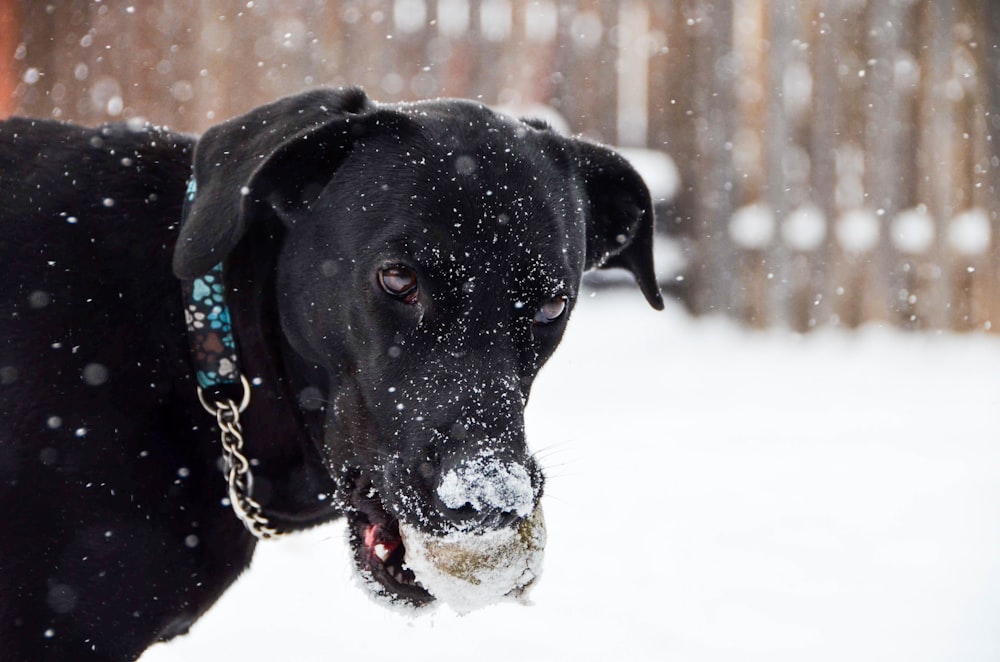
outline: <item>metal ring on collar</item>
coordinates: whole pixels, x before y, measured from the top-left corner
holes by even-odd
[[[242,399],[237,410],[241,413],[246,409],[250,401],[251,387],[246,377],[242,374],[239,375],[243,390],[243,394]],[[222,403],[215,402],[210,403],[206,400],[203,389],[199,386],[197,389],[198,398],[205,411],[215,416]]]

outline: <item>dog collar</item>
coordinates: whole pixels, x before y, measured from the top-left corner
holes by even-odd
[[[240,384],[241,376],[235,339],[232,332],[231,314],[225,300],[225,285],[223,275],[223,265],[220,261],[207,273],[190,281],[183,281],[182,285],[185,302],[185,316],[189,341],[193,354],[196,379],[201,389],[212,390]],[[197,192],[196,180],[192,178],[188,184],[182,218],[186,218]]]
[[[244,443],[240,415],[250,403],[251,386],[240,369],[239,356],[232,327],[232,318],[226,302],[223,266],[220,262],[202,276],[182,283],[188,337],[193,359],[199,400],[205,410],[216,418],[220,434],[230,504],[234,512],[250,533],[259,539],[271,538],[281,534],[263,513],[263,508],[253,497],[253,476],[250,462],[243,452]],[[183,220],[197,193],[196,181],[193,177],[189,182],[184,203]],[[238,388],[242,394],[233,398]]]
[[[201,389],[211,390],[230,385],[238,385],[241,380],[238,355],[232,329],[231,315],[225,300],[223,272],[223,266],[220,262],[207,273],[191,281],[184,281],[183,286],[186,305],[185,314],[189,340],[193,355],[196,379]]]

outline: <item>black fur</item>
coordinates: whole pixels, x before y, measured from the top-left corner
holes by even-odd
[[[652,211],[645,185],[614,152],[493,113],[471,102],[443,101],[394,106],[373,104],[358,90],[323,90],[284,99],[209,130],[199,141],[152,127],[109,126],[96,129],[19,118],[0,123],[0,303],[0,656],[6,662],[133,660],[152,643],[183,633],[249,564],[255,542],[226,506],[217,431],[197,401],[178,278],[195,278],[222,260],[244,372],[257,384],[243,420],[248,453],[256,459],[254,494],[280,529],[296,530],[347,514],[359,563],[390,596],[418,604],[431,598],[379,576],[359,539],[366,526],[405,520],[434,533],[456,526],[498,527],[517,519],[510,511],[446,507],[433,489],[442,473],[483,451],[528,468],[537,501],[543,477],[526,449],[522,417],[531,382],[558,342],[570,310],[548,325],[532,322],[540,306],[564,295],[572,309],[583,269],[610,265],[630,269],[653,307],[662,307],[651,268]],[[403,264],[417,273],[420,295],[410,304],[392,297],[378,286],[379,268]],[[182,199],[193,168],[200,191],[181,227]]]

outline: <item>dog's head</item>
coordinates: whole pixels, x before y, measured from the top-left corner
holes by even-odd
[[[250,273],[270,273],[271,282],[254,288],[269,298],[280,333],[271,335],[282,345],[279,378],[294,390],[350,520],[357,564],[386,595],[419,604],[431,599],[404,565],[399,523],[433,536],[514,528],[534,513],[542,490],[542,473],[525,446],[523,412],[534,377],[558,344],[576,302],[584,270],[620,266],[632,272],[651,306],[663,307],[652,269],[653,210],[645,184],[623,158],[606,148],[555,134],[542,124],[498,115],[480,104],[452,100],[393,105],[375,105],[358,90],[315,91],[276,102],[208,131],[198,144],[194,161],[198,192],[183,225],[173,261],[179,278],[198,277],[219,262],[256,262]]]

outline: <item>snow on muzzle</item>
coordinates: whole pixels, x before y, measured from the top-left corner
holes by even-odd
[[[523,518],[530,515],[534,506],[535,494],[529,471],[520,463],[502,461],[488,452],[464,462],[456,468],[449,469],[442,475],[436,491],[443,504],[452,510],[469,509],[475,512],[515,513]]]
[[[507,598],[520,598],[540,574],[546,535],[542,506],[535,506],[535,492],[529,471],[521,464],[506,462],[490,456],[479,456],[443,473],[436,494],[448,508],[517,513],[516,524],[495,529],[479,526],[456,526],[455,530],[441,535],[433,535],[400,521],[399,531],[405,550],[405,563],[421,586],[436,598],[462,614]]]

